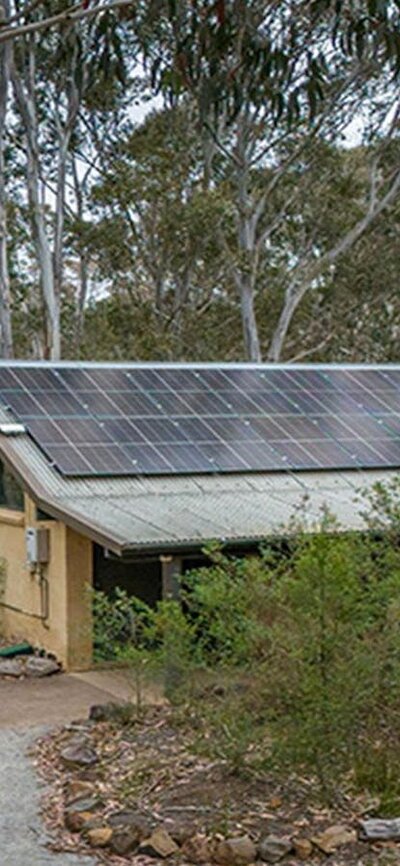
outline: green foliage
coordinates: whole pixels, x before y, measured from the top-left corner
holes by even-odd
[[[325,525],[320,533],[301,540],[279,581],[270,581],[268,592],[274,614],[270,627],[270,646],[265,665],[266,695],[270,703],[268,718],[272,739],[271,761],[314,770],[326,791],[336,784],[339,774],[352,771],[358,755],[384,734],[384,729],[398,714],[400,633],[395,611],[399,604],[400,590],[400,557],[393,557],[385,542],[376,542],[360,535],[332,535]],[[382,708],[386,709],[386,717],[382,725]]]
[[[242,700],[238,701],[237,689],[226,689],[223,702],[212,705],[210,716],[214,723],[213,750],[222,752],[230,760],[240,757],[246,766],[246,724],[247,746],[264,743],[263,761],[269,768],[305,771],[317,776],[325,793],[329,797],[346,775],[352,775],[357,786],[364,783],[365,754],[376,771],[375,788],[382,794],[399,793],[394,783],[395,771],[400,755],[399,701],[400,671],[400,552],[394,550],[386,537],[376,538],[359,534],[338,534],[329,517],[325,517],[321,527],[314,535],[299,535],[278,558],[267,550],[259,560],[219,562],[208,573],[206,590],[197,591],[198,577],[194,579],[196,599],[202,601],[202,624],[211,622],[210,634],[217,639],[210,655],[215,665],[216,655],[225,667],[229,661],[231,678],[236,672],[243,690]],[[224,597],[223,581],[229,602],[216,619],[214,604]],[[232,631],[237,623],[236,641],[232,642]],[[248,671],[244,680],[239,678],[244,669]],[[238,727],[239,718],[246,723]]]
[[[397,5],[381,0],[355,3],[350,0],[314,0],[306,6],[282,3],[277,6],[254,0],[242,4],[202,0],[198,3],[152,0],[140,6],[135,19],[135,28],[151,72],[153,87],[165,92],[173,102],[183,92],[195,92],[203,116],[226,114],[235,119],[249,93],[256,106],[267,101],[277,122],[283,118],[289,126],[303,113],[313,118],[323,108],[330,81],[330,65],[326,59],[333,51],[337,60],[380,61],[380,65],[397,75],[400,68],[400,41],[398,37],[399,14]]]
[[[100,661],[108,661],[120,658],[126,647],[132,645],[140,648],[145,642],[145,632],[151,612],[149,608],[134,596],[130,596],[123,590],[117,587],[111,597],[99,590],[93,590],[92,595],[94,631],[93,635],[95,660]]]
[[[180,605],[174,601],[160,601],[154,609],[117,587],[111,597],[99,590],[92,590],[94,627],[94,642],[95,658],[99,661],[119,661],[130,669],[133,675],[137,706],[141,706],[144,685],[150,678],[162,680],[166,695],[172,700],[179,700],[181,690],[191,667],[194,644],[194,627],[184,614]]]
[[[291,527],[286,540],[263,549],[259,555],[231,559],[214,544],[206,551],[211,565],[186,574],[182,582],[182,607],[176,602],[161,602],[153,611],[119,595],[114,618],[103,617],[102,629],[120,627],[121,610],[135,609],[135,620],[121,655],[161,677],[173,702],[189,704],[192,720],[198,732],[197,749],[225,761],[237,772],[262,764],[267,770],[306,773],[319,780],[322,793],[329,799],[351,786],[379,795],[383,811],[390,815],[400,808],[400,786],[396,777],[400,751],[400,558],[396,491],[377,488],[364,533],[344,533],[327,513],[313,532],[303,532],[300,525]]]

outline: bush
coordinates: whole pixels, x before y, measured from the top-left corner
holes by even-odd
[[[314,533],[297,532],[296,537],[279,548],[266,548],[261,556],[234,560],[212,551],[213,566],[188,575],[185,598],[189,613],[196,621],[203,666],[212,670],[217,683],[230,682],[219,701],[211,689],[209,701],[201,704],[201,715],[213,724],[213,736],[202,745],[230,761],[237,768],[246,765],[263,750],[263,763],[270,768],[295,770],[316,775],[324,792],[330,797],[341,779],[352,779],[356,785],[364,786],[363,766],[376,767],[376,788],[395,790],[393,779],[400,754],[399,698],[400,672],[400,554],[390,534],[342,533],[328,514]],[[238,701],[238,688],[241,684],[242,693]]]
[[[129,651],[163,674],[171,698],[191,704],[191,718],[197,717],[199,749],[225,760],[236,771],[247,769],[256,761],[271,770],[305,772],[318,778],[322,790],[329,799],[345,783],[380,794],[388,812],[400,807],[400,787],[396,776],[400,753],[400,548],[395,531],[383,532],[379,519],[391,527],[387,498],[382,516],[382,489],[377,490],[366,533],[344,533],[327,514],[313,533],[298,531],[279,545],[264,548],[258,556],[239,558],[226,557],[216,546],[208,549],[211,566],[186,574],[182,587],[183,607],[174,602],[161,602],[155,611],[136,609],[132,635],[126,640]],[[118,617],[122,602],[119,596]]]
[[[152,618],[152,612],[150,608],[134,596],[130,596],[123,590],[117,587],[113,594],[109,595],[99,590],[91,590],[93,610],[93,635],[94,655],[95,661],[117,661],[129,645],[141,646],[144,640],[144,634]]]

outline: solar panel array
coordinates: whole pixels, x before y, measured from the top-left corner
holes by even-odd
[[[102,366],[0,365],[0,402],[10,411],[10,417],[20,421],[54,466],[65,476],[132,475],[332,469],[400,467],[400,366],[376,368],[232,366]]]

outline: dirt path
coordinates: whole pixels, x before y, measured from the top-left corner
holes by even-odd
[[[95,679],[96,685],[92,685],[90,674],[82,676],[59,675],[40,680],[10,681],[0,680],[0,866],[95,866],[95,859],[48,852],[46,845],[46,837],[39,815],[41,793],[43,789],[27,754],[30,745],[39,735],[52,726],[86,716],[91,704],[107,702],[122,696],[123,686],[109,674],[103,679],[97,675]],[[105,688],[98,687],[104,684]]]

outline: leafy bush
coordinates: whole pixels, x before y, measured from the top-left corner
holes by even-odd
[[[91,590],[93,609],[93,633],[94,655],[96,661],[114,661],[119,659],[128,645],[141,646],[145,639],[146,629],[152,617],[151,609],[134,596],[130,596],[123,590],[117,587],[111,596],[99,590]]]
[[[258,556],[236,558],[226,557],[216,545],[207,550],[211,566],[186,574],[182,583],[182,607],[175,602],[161,602],[154,611],[118,595],[117,623],[127,604],[135,606],[125,650],[163,675],[171,699],[188,703],[199,732],[197,747],[226,761],[235,770],[247,769],[255,760],[271,770],[305,772],[316,777],[328,798],[345,783],[379,794],[388,813],[400,807],[400,783],[396,782],[400,753],[400,547],[396,530],[400,523],[392,497],[377,488],[364,533],[343,533],[330,516],[325,514],[315,532],[303,532],[301,528],[278,545],[265,547]],[[109,615],[103,613],[102,627],[108,627]],[[111,615],[111,631],[116,625]]]

